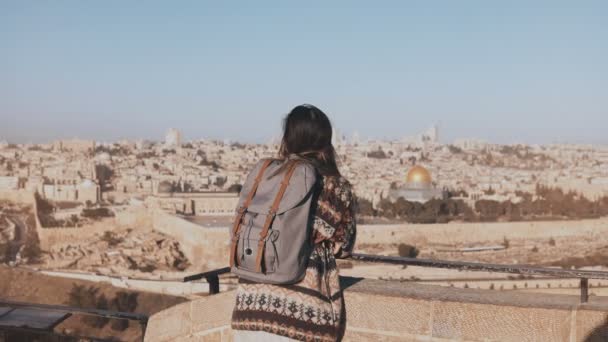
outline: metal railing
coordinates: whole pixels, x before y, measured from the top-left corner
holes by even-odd
[[[367,262],[436,268],[453,269],[464,271],[468,271],[491,272],[524,275],[529,276],[540,276],[562,278],[576,278],[580,280],[580,300],[582,304],[588,302],[589,296],[589,279],[604,279],[608,280],[608,272],[584,270],[553,268],[539,267],[520,265],[498,264],[440,260],[430,259],[424,259],[390,256],[384,256],[355,253],[351,255],[351,260]],[[219,269],[186,277],[183,281],[186,282],[205,278],[209,284],[211,294],[219,293],[219,275],[231,272],[229,266]]]
[[[410,258],[404,257],[382,256],[356,253],[352,255],[352,259],[365,262],[370,262],[424,267],[454,269],[465,271],[474,271],[504,273],[534,276],[549,276],[559,278],[576,278],[580,279],[580,296],[582,304],[588,302],[589,295],[588,292],[589,286],[588,279],[608,279],[608,272],[601,271],[578,270],[555,268],[548,268],[520,265],[498,264],[468,262]]]
[[[209,294],[216,294],[220,292],[219,285],[219,275],[231,272],[230,271],[230,267],[225,267],[223,268],[217,269],[210,271],[198,274],[196,274],[183,278],[183,282],[188,282],[198,280],[205,278],[209,285]]]
[[[4,300],[0,300],[0,306],[6,306],[12,308],[23,308],[61,312],[69,314],[78,314],[92,316],[102,317],[110,319],[119,319],[123,320],[136,321],[140,324],[142,332],[142,341],[143,341],[149,317],[143,314],[122,312],[96,309],[91,309],[74,307],[57,305],[38,304],[12,301]],[[99,341],[103,341],[103,339],[96,339]]]

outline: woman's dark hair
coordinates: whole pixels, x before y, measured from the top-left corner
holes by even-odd
[[[294,158],[303,160],[310,163],[315,167],[321,175],[336,176],[340,175],[337,164],[335,150],[332,144],[332,134],[333,132],[330,120],[325,113],[315,106],[304,104],[295,107],[285,118],[283,124],[283,136],[279,152],[279,157],[284,160]]]

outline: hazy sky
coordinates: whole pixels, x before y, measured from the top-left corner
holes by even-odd
[[[349,136],[355,129],[363,137],[391,138],[412,135],[439,121],[444,143],[460,137],[474,137],[501,143],[608,142],[608,1],[277,1],[107,1],[54,1],[0,0],[0,139],[19,142],[44,141],[60,137],[82,137],[109,140],[124,138],[162,138],[169,127],[179,128],[187,139],[218,138],[264,142],[280,132],[281,119],[295,104],[315,103],[329,115],[337,128]]]

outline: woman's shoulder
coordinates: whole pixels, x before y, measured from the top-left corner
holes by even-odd
[[[323,176],[323,184],[325,188],[335,189],[339,189],[347,191],[352,191],[352,185],[344,176],[340,175],[336,176]]]
[[[325,194],[335,199],[342,201],[347,206],[352,202],[354,195],[353,187],[351,183],[343,176],[339,175],[340,176],[323,176],[323,189]]]

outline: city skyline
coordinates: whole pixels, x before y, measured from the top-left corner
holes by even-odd
[[[18,144],[35,146],[36,145],[55,144],[59,142],[78,142],[93,142],[103,145],[125,142],[138,142],[159,143],[165,145],[178,146],[173,143],[167,143],[167,135],[171,132],[178,132],[181,144],[204,141],[217,141],[225,143],[241,143],[259,145],[280,143],[281,136],[279,132],[265,140],[259,140],[235,139],[223,136],[184,137],[180,128],[168,127],[162,135],[151,137],[138,136],[128,137],[120,137],[108,139],[97,139],[80,135],[51,137],[47,140],[39,139],[24,141],[5,139],[0,135],[0,144]],[[357,129],[350,134],[334,129],[334,144],[339,143],[356,144],[360,143],[367,144],[393,142],[401,144],[412,144],[412,146],[419,146],[424,143],[424,139],[429,139],[429,131],[441,128],[440,124],[434,124],[421,131],[397,137],[375,137],[362,135]],[[441,131],[441,135],[430,140],[433,144],[444,145],[459,145],[465,143],[509,146],[510,145],[546,146],[551,145],[585,145],[608,146],[607,142],[571,141],[531,142],[519,141],[506,142],[487,140],[475,137],[460,137],[448,141],[443,138],[445,132]]]
[[[608,61],[607,25],[603,19],[608,10],[608,5],[597,0],[575,5],[564,1],[514,2],[499,4],[476,1],[453,3],[386,2],[383,7],[367,5],[363,2],[309,3],[306,7],[269,2],[250,4],[185,3],[179,7],[154,2],[145,7],[111,1],[96,5],[65,1],[48,4],[27,4],[11,1],[0,4],[0,72],[6,82],[0,82],[0,140],[37,143],[75,137],[105,141],[125,139],[161,139],[170,126],[181,130],[186,140],[205,138],[264,143],[280,134],[282,117],[296,104],[311,102],[327,112],[338,130],[348,136],[357,130],[363,138],[395,139],[416,134],[436,122],[441,122],[443,143],[460,138],[478,138],[493,143],[584,143],[607,144],[608,109]]]

